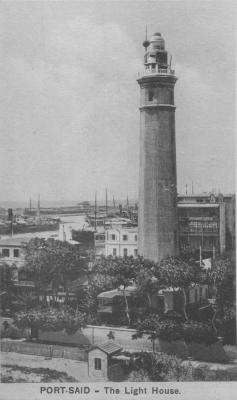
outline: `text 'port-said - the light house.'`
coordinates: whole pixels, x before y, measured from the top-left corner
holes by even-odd
[[[138,80],[140,87],[140,166],[139,187],[138,250],[140,255],[156,262],[164,258],[177,255],[178,251],[177,197],[176,155],[175,122],[174,87],[177,79],[171,65],[171,59],[165,49],[165,42],[160,33],[155,33],[150,40],[143,43],[145,48],[144,63],[144,70]]]

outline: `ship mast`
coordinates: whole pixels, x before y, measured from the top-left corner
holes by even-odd
[[[94,214],[94,218],[95,216],[94,221],[94,229],[96,233],[97,223],[97,192],[95,192],[95,199]]]
[[[108,203],[107,192],[107,188],[105,189],[106,201],[106,218],[108,215]]]

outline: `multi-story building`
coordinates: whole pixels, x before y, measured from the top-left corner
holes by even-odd
[[[25,248],[27,244],[31,239],[31,238],[24,237],[26,238],[20,238],[10,237],[12,238],[8,238],[0,240],[0,261],[9,265],[10,266],[14,265],[18,268],[23,266],[25,262]]]
[[[105,256],[121,257],[125,257],[130,256],[137,257],[138,253],[138,230],[135,226],[134,228],[120,229],[109,229],[106,231],[105,242]]]
[[[216,197],[212,192],[211,194],[189,195],[178,195],[178,215],[179,237],[180,253],[194,253],[201,250],[202,254],[208,256],[220,254],[229,249],[234,249],[235,239],[235,203],[233,195],[224,196],[220,194]]]
[[[105,238],[106,236],[105,231],[100,231],[102,232],[95,232],[94,235],[94,240],[95,252],[96,256],[106,255],[105,254]]]

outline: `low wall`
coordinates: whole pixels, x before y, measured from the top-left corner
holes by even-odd
[[[91,344],[99,344],[103,343],[107,341],[109,332],[112,331],[114,336],[114,339],[116,343],[120,344],[123,349],[127,351],[147,351],[149,352],[153,350],[153,345],[152,340],[148,339],[149,335],[145,333],[142,338],[132,339],[132,337],[136,332],[136,330],[132,329],[114,327],[104,326],[97,326],[89,325],[83,330],[83,334],[87,337]],[[156,340],[154,344],[154,350],[157,351],[160,349],[158,340]]]
[[[85,350],[81,349],[63,346],[51,345],[46,345],[46,344],[18,341],[1,340],[1,351],[6,352],[14,352],[32,355],[42,356],[47,357],[60,358],[71,359],[81,361],[87,361],[87,353]]]
[[[81,331],[77,331],[75,334],[71,335],[66,334],[64,331],[54,332],[53,331],[47,332],[43,332],[39,331],[38,339],[45,342],[56,343],[69,344],[77,346],[87,346],[93,344],[95,345],[103,343],[107,341],[109,332],[113,332],[115,342],[121,345],[124,350],[131,351],[147,351],[149,352],[153,350],[153,345],[155,351],[160,351],[159,340],[154,341],[154,345],[148,337],[150,335],[145,335],[141,338],[137,339],[132,339],[132,335],[136,333],[136,330],[132,329],[112,327],[106,326],[98,326],[88,325]]]

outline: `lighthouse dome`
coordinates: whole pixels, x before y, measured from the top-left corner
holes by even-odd
[[[165,43],[164,39],[161,34],[162,33],[154,33],[151,38],[150,41],[151,47],[155,50],[165,50]]]

